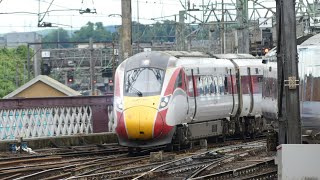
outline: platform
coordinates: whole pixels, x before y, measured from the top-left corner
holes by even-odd
[[[107,133],[98,133],[88,134],[68,136],[52,137],[43,138],[23,139],[23,142],[26,142],[28,147],[32,148],[33,149],[37,149],[54,147],[67,146],[76,146],[88,144],[96,144],[113,143],[117,143],[117,137],[115,133],[105,132]],[[18,139],[14,140],[10,140],[2,141],[0,143],[0,151],[8,151],[10,146],[10,144],[19,144]]]

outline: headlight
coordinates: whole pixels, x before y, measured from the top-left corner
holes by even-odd
[[[115,101],[116,107],[121,110],[123,109],[123,105],[122,100],[120,97],[117,97]]]
[[[159,108],[160,109],[164,108],[168,105],[171,95],[163,97],[162,96]]]

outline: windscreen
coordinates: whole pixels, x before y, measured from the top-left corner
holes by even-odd
[[[158,95],[161,93],[162,85],[164,78],[164,74],[165,74],[164,70],[158,69],[157,68],[143,67],[144,68],[139,68],[130,70],[126,72],[125,79],[125,87],[124,85],[125,90],[124,91],[126,96],[149,96]]]

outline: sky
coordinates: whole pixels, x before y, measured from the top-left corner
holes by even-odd
[[[0,34],[11,32],[25,32],[42,30],[45,28],[38,28],[37,26],[39,17],[38,13],[40,12],[40,18],[43,18],[42,22],[50,22],[65,29],[73,30],[80,29],[80,27],[85,25],[88,21],[95,22],[101,22],[105,25],[120,25],[121,23],[121,0],[54,0],[47,14],[43,17],[44,14],[53,0],[0,0]],[[132,0],[132,17],[133,21],[138,21],[139,16],[139,22],[145,24],[152,24],[158,21],[155,20],[163,20],[165,19],[174,20],[174,15],[179,13],[179,11],[184,9],[180,2],[185,3],[186,0]],[[190,0],[190,4],[195,4],[195,8],[201,8],[200,5],[202,4],[221,2],[220,0]],[[78,10],[83,10],[87,8],[96,9],[97,14],[80,14]],[[274,1],[272,0],[262,0],[267,2]],[[228,2],[233,0],[224,0]]]
[[[60,24],[59,27],[62,27],[66,29],[78,29],[89,21],[94,22],[103,22],[104,25],[121,25],[121,17],[115,14],[121,14],[121,0],[55,0],[49,10],[50,12],[44,17],[43,22],[50,22]],[[0,0],[0,13],[15,12],[30,12],[35,14],[18,13],[10,14],[0,14],[0,33],[4,33],[13,31],[20,32],[39,30],[44,28],[36,28],[38,22],[39,0]],[[139,0],[138,4],[136,0],[132,0],[132,17],[134,21],[137,21],[137,4],[139,5],[139,22],[151,24],[155,22],[150,19],[154,18],[171,15],[176,13],[183,8],[178,0]],[[40,12],[45,12],[52,0],[40,0]],[[96,9],[97,14],[80,14],[78,9],[87,9],[85,8]],[[55,11],[57,10],[63,10],[61,11]]]

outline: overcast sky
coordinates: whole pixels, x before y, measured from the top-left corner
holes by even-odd
[[[42,22],[49,22],[59,24],[61,25],[58,26],[66,29],[78,29],[89,21],[94,22],[103,22],[104,25],[121,25],[121,19],[119,15],[112,16],[112,14],[121,14],[121,0],[55,0]],[[0,35],[1,34],[9,32],[26,32],[40,30],[44,28],[37,28],[39,8],[41,13],[45,12],[52,0],[40,0],[40,9],[39,6],[39,0],[0,0]],[[139,3],[139,22],[147,24],[151,24],[156,22],[151,18],[167,17],[166,19],[174,20],[174,17],[170,15],[178,14],[180,10],[184,10],[179,0],[138,0],[132,0],[132,16],[134,21],[137,21],[138,14],[137,11],[137,6]],[[195,4],[197,9],[202,2],[206,3],[210,2],[222,2],[219,0],[191,0],[191,4]],[[79,14],[79,9],[87,9],[85,8],[96,9],[97,14]],[[10,13],[12,12],[16,12],[12,14],[1,14],[2,13]],[[266,1],[273,1],[271,0],[263,0]],[[180,1],[185,2],[185,0]]]

